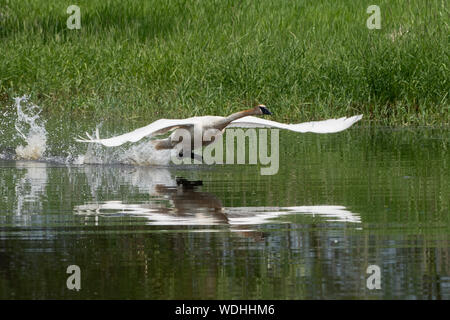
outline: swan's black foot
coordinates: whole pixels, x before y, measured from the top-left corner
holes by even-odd
[[[190,156],[191,159],[193,160],[197,160],[201,162],[203,162],[203,157],[194,153],[195,152],[191,151]],[[183,150],[181,150],[178,155],[181,158],[183,158]]]
[[[203,184],[201,180],[191,181],[188,180],[182,177],[176,177],[176,182],[179,187],[180,185],[184,188],[189,189],[191,189],[198,186],[202,186]]]

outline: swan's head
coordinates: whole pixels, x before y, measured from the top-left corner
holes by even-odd
[[[261,113],[261,114],[268,115],[272,115],[272,114],[268,108],[264,105],[260,104],[262,105],[258,105],[257,107]]]

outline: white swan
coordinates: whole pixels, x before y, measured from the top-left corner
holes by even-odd
[[[344,117],[337,119],[332,119],[321,121],[308,122],[297,124],[284,124],[251,116],[254,115],[272,115],[265,105],[258,105],[257,107],[235,113],[227,117],[215,116],[207,116],[195,117],[184,119],[160,119],[146,126],[124,134],[110,138],[102,139],[99,136],[98,130],[96,130],[96,137],[92,137],[87,132],[86,134],[89,139],[77,138],[77,142],[98,143],[108,147],[119,146],[128,142],[136,142],[145,137],[152,137],[172,131],[174,132],[168,138],[153,141],[156,149],[175,149],[180,150],[182,140],[180,143],[178,129],[188,130],[194,137],[199,134],[202,142],[202,146],[208,145],[217,139],[205,140],[203,138],[205,133],[209,130],[214,130],[220,134],[223,134],[224,130],[231,127],[256,128],[275,128],[284,129],[296,132],[333,133],[345,130],[361,119],[363,115],[358,115],[348,118]],[[178,136],[178,140],[173,138]],[[194,150],[193,144],[191,150]]]

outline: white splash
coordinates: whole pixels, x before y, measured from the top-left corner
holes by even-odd
[[[2,116],[1,129],[14,125],[15,129],[15,138],[20,138],[22,143],[15,148],[15,155],[10,156],[18,160],[41,160],[79,165],[88,164],[123,164],[143,166],[167,166],[171,164],[172,153],[177,152],[174,150],[156,150],[152,142],[148,138],[138,143],[125,145],[119,148],[107,148],[99,144],[89,144],[88,148],[85,152],[81,153],[75,145],[69,146],[69,155],[63,157],[56,155],[50,155],[49,150],[52,146],[48,144],[48,133],[45,127],[46,121],[40,115],[42,108],[32,103],[28,95],[23,96],[14,98],[14,102],[15,112],[14,117],[10,117],[6,111]],[[9,154],[1,153],[0,158],[8,158]],[[94,135],[98,135],[98,126]],[[4,134],[2,130],[0,134]]]
[[[128,164],[141,165],[159,165],[166,166],[170,164],[171,156],[171,150],[156,150],[153,144],[149,141],[145,141],[139,144],[131,146],[121,154],[119,159],[120,163]]]
[[[144,166],[166,166],[170,164],[172,150],[156,150],[152,142],[150,141],[143,141],[137,144],[132,144],[126,147],[116,148],[108,148],[98,144],[90,144],[85,154],[79,156],[75,159],[74,164],[124,164]]]
[[[14,98],[17,112],[17,118],[15,123],[15,127],[18,133],[23,139],[25,141],[25,145],[18,145],[15,150],[17,159],[30,160],[38,160],[42,158],[47,146],[47,132],[45,128],[45,121],[41,119],[39,115],[42,109],[38,106],[28,101],[29,97],[27,96],[23,96]]]

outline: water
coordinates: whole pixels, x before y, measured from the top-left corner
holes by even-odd
[[[133,145],[112,150],[76,145],[71,138],[93,126],[69,126],[64,130],[48,129],[52,126],[31,103],[31,108],[19,108],[2,118],[2,135],[9,138],[0,142],[0,299],[116,298],[131,299],[450,299],[449,128],[390,129],[356,127],[341,133],[329,135],[282,133],[280,137],[280,169],[277,175],[263,177],[256,165],[186,166],[182,167],[150,166],[135,160],[147,161],[153,151]],[[67,290],[68,265],[78,265],[81,270],[81,291]],[[369,290],[366,285],[368,265],[379,265],[381,272],[381,289]]]

